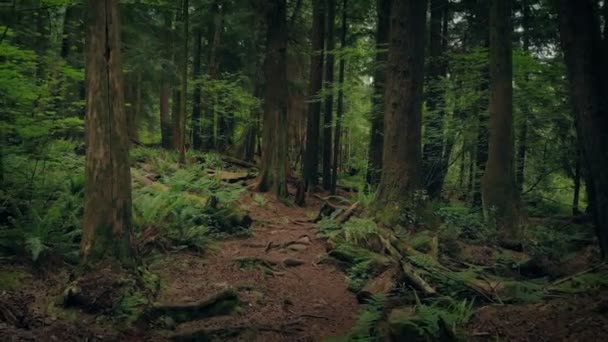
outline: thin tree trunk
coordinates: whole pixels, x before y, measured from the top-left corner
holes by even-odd
[[[512,31],[511,13],[512,9],[512,0],[492,0],[490,14],[490,128],[489,153],[484,175],[482,179],[482,190],[484,214],[489,219],[495,222],[503,239],[510,240],[519,238],[519,226],[520,212],[519,193],[515,178],[514,152],[513,111],[513,93],[512,82],[513,78],[512,63],[512,45],[511,41]]]
[[[201,78],[200,80],[201,72],[202,37],[202,30],[200,27],[196,29],[195,38],[195,47],[193,59],[193,79],[195,83],[193,93],[192,116],[192,148],[199,151],[202,147],[202,140],[200,128],[201,112]]]
[[[517,173],[516,177],[520,192],[523,190],[525,178],[525,169],[527,150],[528,120],[529,113],[528,112],[528,108],[525,108],[523,115],[525,116],[522,122],[522,126],[519,132],[517,156]],[[530,11],[529,0],[523,0],[522,7],[523,5],[523,50],[526,54],[529,52],[530,38]],[[529,75],[526,75],[526,81],[529,81]]]
[[[169,82],[165,79],[163,79],[160,91],[160,97],[159,101],[160,113],[161,140],[161,146],[166,149],[171,149],[172,143],[172,132],[170,112],[170,106],[169,102],[171,92]]]
[[[372,101],[372,109],[370,139],[368,154],[368,168],[366,176],[367,183],[372,186],[377,186],[380,180],[382,167],[383,147],[384,133],[384,98],[386,75],[387,47],[389,32],[391,0],[377,0],[377,19],[376,42],[376,62],[374,74],[374,91]]]
[[[183,0],[183,52],[181,70],[181,88],[180,111],[178,123],[179,129],[178,143],[179,157],[179,164],[185,164],[186,161],[185,156],[185,140],[187,101],[188,67],[188,57],[189,27],[189,0]]]
[[[323,130],[323,164],[322,166],[323,188],[330,191],[332,182],[331,180],[332,146],[333,141],[332,136],[333,103],[334,99],[332,91],[333,91],[335,56],[335,33],[336,5],[335,0],[327,0],[328,11],[327,12],[327,32],[325,78],[325,87],[328,91],[328,95],[325,101],[324,121]]]
[[[310,76],[309,107],[307,125],[306,146],[303,170],[304,186],[307,191],[311,190],[318,183],[318,176],[317,176],[319,160],[319,129],[320,123],[321,101],[317,98],[322,88],[323,74],[323,65],[325,26],[325,11],[324,0],[313,0],[312,56],[311,57]]]
[[[383,170],[377,193],[376,204],[377,217],[389,223],[399,216],[403,210],[411,205],[412,195],[422,187],[421,132],[422,101],[423,95],[426,18],[427,0],[403,0],[392,2],[390,25],[389,48],[385,100],[385,108]]]
[[[608,164],[608,133],[608,67],[605,62],[608,58],[608,53],[602,45],[606,43],[602,38],[599,17],[592,0],[560,0],[559,11],[561,38],[567,68],[572,100],[575,110],[578,136],[581,141],[584,164],[587,171],[587,183],[589,198],[594,219],[600,247],[604,258],[608,260],[608,179],[605,175]]]
[[[122,66],[120,46],[120,26],[117,0],[88,0],[86,72],[87,93],[86,98],[86,133],[87,147],[85,167],[85,196],[81,252],[83,265],[91,266],[107,259],[113,259],[125,266],[134,266],[134,259],[130,241],[131,231],[131,182],[128,146],[128,134],[124,100]]]
[[[209,56],[209,67],[208,74],[210,80],[215,80],[219,78],[220,67],[218,55],[222,40],[223,32],[223,13],[221,1],[217,0],[212,3],[212,9],[214,16],[213,34],[211,48]],[[208,99],[205,104],[205,118],[203,128],[204,137],[203,144],[205,150],[214,150],[219,148],[221,137],[217,137],[215,128],[216,114],[213,109],[212,99]],[[221,118],[218,118],[219,127],[222,128]]]
[[[286,180],[287,176],[287,133],[288,129],[287,112],[287,66],[286,62],[287,56],[287,23],[286,0],[274,0],[268,5],[267,22],[267,30],[266,57],[264,65],[264,71],[266,83],[264,102],[263,135],[261,170],[258,187],[259,191],[273,191],[277,198],[284,199],[288,197]]]
[[[344,94],[345,64],[345,57],[341,56],[339,63],[339,79],[338,83],[339,89],[338,93],[337,110],[336,123],[334,135],[334,149],[333,153],[331,193],[335,195],[336,194],[339,169],[339,160],[341,148],[341,143],[342,119],[344,115]],[[347,10],[348,0],[343,0],[342,7],[341,45],[340,46],[343,51],[346,47],[347,21]]]

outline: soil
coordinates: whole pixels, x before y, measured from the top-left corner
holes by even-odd
[[[522,305],[488,306],[478,309],[473,319],[469,325],[469,340],[476,341],[528,341],[532,342],[555,341],[605,341],[608,334],[608,291],[604,290],[603,292],[592,296],[578,296],[566,298],[559,298],[546,302]]]
[[[317,341],[324,338],[345,335],[355,322],[358,306],[355,295],[347,290],[344,274],[333,266],[318,263],[326,254],[324,241],[316,237],[314,225],[311,221],[316,215],[321,204],[317,199],[310,199],[306,208],[288,206],[273,199],[271,195],[249,193],[241,199],[241,207],[249,212],[254,221],[251,236],[243,239],[235,239],[220,242],[216,253],[205,257],[184,253],[172,256],[169,268],[164,263],[152,271],[159,274],[166,283],[167,289],[160,298],[161,302],[181,303],[201,299],[227,286],[238,289],[241,311],[231,315],[214,317],[182,324],[175,329],[175,334],[187,334],[201,329],[209,331],[219,329],[239,331],[232,339],[252,341]],[[264,196],[266,202],[260,206],[260,200],[254,201],[254,196]],[[262,262],[245,262],[241,260],[258,260]]]

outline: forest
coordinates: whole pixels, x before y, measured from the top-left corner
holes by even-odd
[[[608,333],[608,166],[608,2],[604,0],[1,0],[0,5],[0,341],[601,341]]]

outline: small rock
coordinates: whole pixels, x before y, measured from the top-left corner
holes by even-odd
[[[296,267],[304,264],[304,261],[297,259],[289,258],[285,258],[282,262],[282,264],[286,267]]]
[[[294,251],[303,251],[309,248],[307,246],[303,244],[297,243],[298,244],[293,244],[287,247],[287,249]]]

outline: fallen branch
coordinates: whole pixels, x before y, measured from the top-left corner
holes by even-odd
[[[233,288],[227,288],[205,300],[198,302],[186,304],[154,304],[143,316],[148,320],[153,320],[162,316],[170,316],[177,324],[213,316],[230,314],[237,307],[239,302],[238,295]]]
[[[358,210],[359,206],[359,202],[356,202],[353,204],[345,211],[339,216],[338,221],[341,224],[343,224],[349,220],[355,213]]]
[[[252,169],[253,168],[257,169],[257,166],[253,163],[238,159],[230,156],[224,155],[220,155],[220,159],[225,162],[231,164],[243,167]]]

